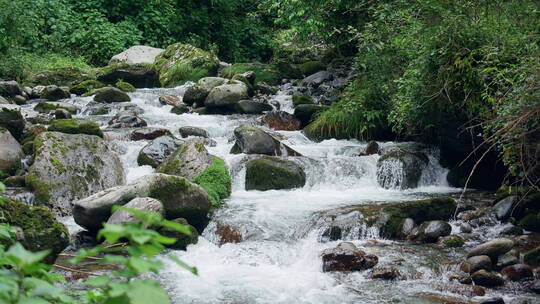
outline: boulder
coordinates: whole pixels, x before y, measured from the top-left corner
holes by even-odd
[[[71,87],[86,80],[93,79],[94,77],[91,72],[83,70],[79,68],[73,67],[63,67],[61,68],[56,68],[47,70],[43,70],[32,74],[26,79],[25,83],[28,85],[33,87],[38,86],[46,86],[50,85],[65,86]]]
[[[10,102],[6,99],[4,97],[0,96],[0,105],[3,104],[11,104],[11,102]]]
[[[249,161],[246,166],[246,182],[245,186],[246,190],[259,190],[263,191],[275,189],[275,190],[299,188],[304,186],[306,182],[306,175],[302,167],[295,162],[275,157],[266,156],[258,159]]]
[[[240,113],[249,114],[260,114],[264,112],[271,111],[273,110],[273,107],[269,104],[261,102],[249,100],[240,100],[237,105],[238,110]]]
[[[399,231],[398,232],[398,236],[402,238],[406,238],[408,236],[413,232],[416,227],[416,225],[415,221],[411,218],[406,218],[403,222]]]
[[[0,198],[0,214],[2,214],[2,222],[18,228],[23,232],[17,234],[17,240],[27,249],[35,252],[49,249],[52,252],[46,257],[44,261],[51,264],[55,261],[57,255],[65,249],[69,244],[69,235],[65,226],[56,220],[54,215],[45,207],[32,207],[13,199],[5,198]],[[4,239],[0,239],[0,244],[7,245],[12,245],[6,243]]]
[[[122,111],[115,115],[108,123],[110,128],[127,128],[146,127],[147,125],[146,121],[139,117],[137,113],[133,111]]]
[[[155,199],[147,197],[138,197],[133,199],[123,206],[126,208],[145,211],[152,212],[160,214],[164,216],[165,215],[165,211],[162,203]],[[118,210],[111,215],[107,221],[107,224],[115,224],[117,225],[127,223],[139,223],[140,221],[133,213],[123,210]]]
[[[137,88],[149,88],[160,87],[159,75],[156,69],[151,65],[142,63],[134,64],[127,64],[122,63],[118,64],[114,64],[101,68],[98,72],[97,80],[105,84],[114,85],[120,80],[128,83]]]
[[[58,101],[58,100],[70,98],[70,93],[67,91],[55,85],[49,85],[45,87],[41,93],[40,97],[51,101]]]
[[[70,88],[70,93],[77,95],[84,95],[98,89],[105,87],[105,86],[106,85],[99,81],[91,79],[92,80],[86,80]]]
[[[185,226],[189,229],[190,233],[189,235],[178,231],[172,228],[164,227],[159,231],[161,235],[172,238],[176,239],[176,243],[166,246],[172,249],[181,250],[186,250],[188,245],[197,243],[199,234],[198,235],[197,229],[189,224],[186,219],[183,218],[173,219],[172,221],[181,225]]]
[[[340,243],[336,248],[328,249],[322,252],[323,268],[323,272],[340,271],[359,271],[373,268],[378,262],[378,256],[367,254],[363,251],[358,249],[355,245],[349,242]]]
[[[525,279],[534,278],[533,272],[531,267],[527,265],[523,264],[517,264],[509,266],[508,266],[504,268],[501,270],[501,274],[507,279],[513,281],[519,281]]]
[[[378,154],[380,150],[379,145],[376,141],[370,141],[367,146],[365,150],[365,151],[361,154],[365,156]]]
[[[295,131],[300,129],[301,123],[295,116],[286,112],[282,111],[271,111],[264,115],[261,121],[269,128],[276,130]]]
[[[315,104],[301,104],[297,106],[296,106],[294,111],[294,115],[301,123],[301,128],[305,127],[312,122],[314,118],[317,114],[326,110],[329,108],[328,106]]]
[[[11,134],[7,129],[0,128],[0,172],[11,174],[16,172],[15,171],[19,168],[21,159],[24,155],[21,145],[17,141]]]
[[[151,47],[149,46],[137,45],[133,46],[122,52],[113,56],[109,61],[109,65],[120,63],[130,64],[137,64],[141,63],[152,64],[155,62],[156,57],[164,51],[164,49]]]
[[[393,280],[397,279],[401,277],[401,272],[400,274],[399,270],[394,267],[388,266],[384,267],[380,267],[374,268],[370,274],[369,273],[368,278],[372,279]]]
[[[537,247],[527,252],[526,252],[523,257],[523,259],[524,263],[529,265],[536,266],[540,266],[540,246]]]
[[[107,188],[121,184],[125,182],[124,172],[120,160],[107,143],[97,136],[81,134],[74,135],[55,132],[45,132],[36,136],[34,143],[35,152],[33,165],[29,168],[26,183],[34,190],[36,202],[51,207],[55,213],[62,216],[71,215],[71,201],[82,198]]]
[[[301,85],[311,87],[315,87],[315,88],[322,84],[324,82],[332,79],[332,75],[329,72],[325,71],[320,71],[316,73],[309,76],[305,78],[301,81]]]
[[[135,141],[142,140],[153,140],[159,137],[166,136],[172,136],[171,132],[168,129],[151,127],[146,127],[148,128],[143,128],[137,129],[131,132],[130,138]]]
[[[236,142],[231,151],[231,153],[236,154],[242,153],[249,154],[263,154],[273,156],[301,156],[301,154],[293,150],[293,149],[282,143],[266,132],[256,127],[248,125],[243,125],[234,129],[234,134]]]
[[[18,83],[15,81],[0,81],[0,96],[7,98],[11,98],[16,96],[17,95],[22,95],[22,90]]]
[[[196,177],[212,164],[212,157],[201,143],[190,141],[186,141],[160,165],[156,170],[156,172],[184,177],[190,180],[194,179]]]
[[[183,99],[184,103],[190,106],[195,105],[193,104],[203,105],[206,98],[212,89],[216,87],[227,83],[229,80],[225,78],[219,77],[205,77],[198,80],[196,84],[188,88],[185,93]]]
[[[127,82],[124,81],[120,79],[113,86],[127,93],[136,91],[136,89],[131,83]]]
[[[471,275],[472,281],[477,285],[479,285],[485,287],[494,287],[503,286],[504,282],[503,278],[496,274],[489,272],[485,270],[479,270]]]
[[[15,139],[21,139],[25,126],[25,120],[21,114],[19,106],[7,104],[5,105],[0,105],[0,127],[8,130]]]
[[[23,96],[19,95],[17,95],[12,98],[12,99],[15,104],[20,105],[25,105],[27,103],[27,99]]]
[[[159,97],[159,102],[164,105],[170,105],[174,107],[182,102],[182,100],[180,97],[171,95],[164,95]]]
[[[471,274],[483,269],[483,270],[490,271],[492,270],[492,262],[489,256],[483,255],[479,256],[469,257],[466,261],[460,264],[460,269],[463,271]]]
[[[71,119],[72,117],[71,113],[68,110],[59,108],[60,109],[56,109],[54,113],[55,119]]]
[[[505,198],[496,203],[493,208],[495,212],[496,217],[500,220],[504,220],[508,219],[511,215],[513,207],[514,207],[518,200],[518,196],[509,196]]]
[[[71,114],[76,114],[80,109],[80,108],[72,104],[64,102],[47,102],[43,101],[41,102],[40,102],[34,106],[34,111],[36,111],[40,113],[49,114],[52,112],[54,112],[58,109],[62,109],[67,111]]]
[[[444,244],[447,247],[454,248],[461,247],[465,244],[465,240],[461,237],[458,235],[448,235],[450,236],[443,237],[440,239],[440,243]]]
[[[73,202],[73,214],[75,222],[85,228],[91,231],[97,231],[102,227],[102,223],[106,221],[111,215],[111,208],[115,205],[124,205],[137,197],[150,197],[158,200],[163,204],[165,211],[165,217],[168,219],[185,218],[200,231],[208,224],[208,213],[211,207],[211,200],[207,193],[199,186],[190,182],[185,178],[176,176],[154,173],[142,177],[127,185],[113,187],[77,201]]]
[[[213,54],[187,44],[176,43],[167,47],[164,51],[157,56],[154,64],[159,73],[160,82],[163,87],[172,87],[183,84],[188,81],[196,81],[202,77],[215,75],[219,67],[219,59]]]
[[[429,160],[425,154],[421,153],[416,153],[399,150],[387,153],[380,158],[377,163],[377,181],[382,187],[388,189],[395,188],[404,189],[415,188],[418,186],[422,173],[423,169],[427,167]]]
[[[435,221],[428,221],[423,223],[418,227],[414,229],[409,238],[413,240],[428,243],[432,243],[437,241],[441,237],[450,235],[452,228],[448,223],[444,221],[437,220]]]
[[[178,104],[172,108],[170,112],[179,115],[184,114],[190,112],[190,108],[187,105],[183,104]]]
[[[179,130],[181,137],[185,138],[191,136],[193,136],[206,138],[210,137],[207,131],[201,128],[189,126],[183,126],[185,127],[180,127]]]
[[[95,102],[110,103],[123,102],[127,102],[131,101],[131,99],[126,93],[121,90],[117,88],[111,87],[103,87],[105,88],[98,89],[95,94],[94,99]]]
[[[533,232],[540,232],[540,213],[537,214],[531,213],[526,215],[521,219],[519,220],[518,225],[520,227],[524,229],[525,230]]]
[[[48,131],[53,132],[59,132],[69,134],[80,134],[95,135],[103,138],[103,133],[101,130],[99,125],[95,122],[84,119],[57,119],[52,121],[51,125],[48,127]]]
[[[138,166],[148,165],[154,168],[156,168],[184,142],[171,136],[162,136],[153,140],[144,147],[139,153],[137,160]]]
[[[497,269],[501,269],[507,266],[513,265],[519,263],[518,256],[517,252],[514,250],[512,250],[507,253],[498,257],[497,264]]]
[[[326,65],[319,61],[307,61],[307,62],[300,64],[299,68],[303,75],[307,76],[318,72],[326,69]]]
[[[226,111],[234,111],[238,102],[249,97],[248,92],[248,87],[243,83],[239,81],[233,81],[213,88],[210,92],[205,100],[204,104],[206,108],[213,109],[218,109]]]
[[[489,256],[493,262],[497,260],[498,256],[502,255],[509,251],[514,247],[514,243],[512,240],[504,238],[498,238],[500,239],[495,239],[479,245],[472,250],[468,253],[468,257],[478,256],[483,255]]]

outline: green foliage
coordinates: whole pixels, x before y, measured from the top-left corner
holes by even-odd
[[[203,188],[209,195],[211,199],[213,207],[221,206],[222,200],[229,197],[231,193],[231,178],[228,171],[227,167],[222,159],[214,156],[212,165],[207,168],[196,177],[192,181],[197,184]]]

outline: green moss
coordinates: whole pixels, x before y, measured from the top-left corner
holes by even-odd
[[[172,175],[178,174],[176,173],[179,172],[182,165],[178,159],[174,159],[174,160],[164,162],[163,166],[161,166],[157,172],[160,173]]]
[[[149,157],[144,153],[139,153],[137,160],[138,165],[141,166],[148,165],[154,168],[156,168],[159,164]]]
[[[266,83],[272,85],[279,84],[280,80],[279,73],[270,66],[261,64],[238,63],[230,66],[221,70],[221,76],[228,78],[233,78],[235,75],[244,73],[249,71],[253,71],[256,76],[255,83]]]
[[[167,178],[156,184],[150,189],[149,193],[149,197],[151,197],[160,200],[163,204],[174,203],[176,193],[184,193],[188,192],[191,188],[190,182],[186,179],[182,177],[172,176],[168,176]]]
[[[74,86],[70,89],[70,92],[77,95],[82,95],[90,92],[94,90],[94,89],[98,89],[104,87],[106,85],[99,81],[91,79],[92,80],[86,80]]]
[[[224,161],[218,157],[214,156],[212,165],[207,168],[196,177],[192,181],[197,184],[203,188],[209,195],[212,201],[212,205],[216,207],[221,205],[222,200],[230,196],[231,192],[231,178],[228,171],[227,167]]]
[[[58,109],[62,109],[66,110],[72,114],[76,114],[76,110],[74,108],[70,107],[65,107],[61,105],[48,102],[39,102],[34,108],[34,110],[41,113],[45,113],[47,114]]]
[[[264,157],[248,162],[246,169],[246,190],[259,190],[263,191],[275,189],[291,189],[305,186],[306,178],[305,174],[298,165],[290,161],[285,160],[273,157]]]
[[[59,174],[60,173],[64,173],[66,172],[66,168],[65,167],[60,160],[53,158],[50,160],[53,165]]]
[[[35,201],[39,204],[43,204],[47,205],[50,203],[51,197],[50,190],[51,192],[51,187],[39,179],[38,177],[30,175],[25,176],[25,183],[30,189],[34,191]]]
[[[449,236],[443,240],[443,244],[447,246],[448,247],[456,248],[457,247],[461,247],[463,246],[465,242],[464,241],[461,237],[457,236]]]
[[[299,68],[302,73],[304,76],[308,76],[320,71],[326,69],[326,65],[319,61],[309,61],[300,65]]]
[[[525,263],[531,265],[536,266],[540,266],[540,246],[536,247],[536,248],[529,251],[524,254],[524,258],[523,259]]]
[[[136,88],[132,85],[129,83],[125,82],[121,80],[119,80],[115,83],[115,87],[125,92],[135,92],[136,90]]]
[[[0,127],[4,128],[10,131],[11,135],[16,139],[19,140],[22,136],[25,126],[25,122],[19,110],[16,109],[0,108]]]
[[[75,67],[64,67],[60,68],[56,68],[47,70],[40,71],[33,74],[29,77],[25,83],[27,86],[46,85],[71,86],[80,83],[86,80],[93,79],[95,76],[90,69],[82,69]]]
[[[50,126],[49,125],[48,131],[53,131],[70,134],[81,134],[96,135],[103,138],[103,133],[100,128],[98,124],[94,122],[81,119],[60,119],[58,120],[54,120]]]
[[[528,214],[520,220],[518,224],[518,226],[519,226],[528,231],[536,232],[540,232],[540,216],[537,214]]]
[[[57,254],[69,245],[68,232],[65,226],[55,220],[54,216],[48,209],[41,207],[31,207],[13,199],[0,198],[0,213],[3,217],[3,221],[13,226],[20,227],[23,231],[24,235],[24,239],[20,240],[23,245],[28,249],[34,251],[38,251],[48,249],[53,253],[47,257],[46,262],[53,263]]]
[[[277,62],[274,64],[275,68],[279,71],[281,77],[292,79],[299,79],[303,77],[303,74],[299,68],[299,66],[295,64],[293,64],[287,61],[280,61],[282,62]]]
[[[313,100],[312,97],[304,95],[293,95],[292,100],[293,100],[293,104],[295,107],[301,104],[313,104]]]

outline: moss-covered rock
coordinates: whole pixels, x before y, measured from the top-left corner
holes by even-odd
[[[212,201],[212,205],[216,207],[220,205],[223,199],[225,199],[229,197],[231,193],[231,187],[232,181],[227,167],[221,158],[214,156],[213,155],[212,162],[213,163],[192,180],[192,181],[202,187],[209,195]]]
[[[274,189],[292,189],[302,187],[306,184],[306,176],[302,167],[295,162],[275,157],[266,156],[258,159],[249,161],[246,166],[246,182],[245,186],[246,190],[259,190],[264,191]]]
[[[53,120],[47,131],[52,131],[70,134],[82,134],[95,135],[103,138],[103,133],[100,128],[98,124],[95,122],[83,119],[59,119],[57,120]]]
[[[230,152],[230,153],[235,154],[245,153],[246,154],[262,154],[274,156],[301,156],[301,154],[281,142],[268,133],[257,127],[249,125],[243,125],[238,127],[234,130],[234,134],[236,141]]]
[[[7,129],[0,129],[0,170],[8,174],[14,174],[20,165],[20,161],[24,154],[22,149],[20,145]]]
[[[117,88],[111,87],[105,87],[95,91],[94,101],[98,102],[107,103],[112,103],[127,102],[131,101],[131,98],[123,91]]]
[[[31,207],[13,199],[0,198],[0,212],[2,215],[3,221],[13,226],[21,228],[23,233],[18,241],[22,243],[24,247],[32,251],[51,250],[51,254],[44,260],[48,263],[53,263],[56,257],[63,249],[69,245],[69,235],[65,226],[58,222],[50,211],[43,207]]]
[[[153,140],[146,145],[139,153],[137,158],[137,162],[139,166],[148,165],[154,168],[156,168],[184,142],[175,138],[171,136],[162,136]]]
[[[204,105],[204,101],[212,89],[216,87],[227,83],[229,80],[225,78],[217,77],[204,77],[199,79],[196,84],[188,88],[185,93],[183,97],[183,102],[188,105],[191,106],[197,105],[200,106]]]
[[[20,111],[18,106],[6,104],[7,105],[0,105],[0,128],[4,128],[10,131],[11,135],[17,139],[17,140],[21,138],[25,127],[25,121]]]
[[[45,132],[38,135],[34,140],[34,163],[29,169],[25,183],[33,189],[37,203],[51,207],[54,212],[60,215],[71,215],[71,202],[99,191],[108,188],[124,183],[124,171],[118,157],[107,143],[97,136],[82,134],[68,134],[56,132]]]
[[[299,119],[301,123],[301,127],[304,128],[312,122],[315,118],[317,114],[323,112],[329,108],[328,106],[316,104],[301,104],[297,105],[294,111],[294,116],[298,118]]]
[[[465,241],[460,236],[456,235],[452,235],[445,237],[442,239],[442,243],[447,247],[455,248],[460,247],[462,247],[465,243]]]
[[[231,111],[235,111],[237,107],[238,101],[249,98],[249,88],[244,83],[240,81],[233,80],[228,83],[213,88],[209,93],[205,100],[204,104],[206,108],[216,110]]]
[[[241,74],[252,71],[251,72],[255,73],[255,84],[262,83],[266,83],[271,85],[275,85],[279,84],[281,79],[278,71],[272,66],[264,64],[258,63],[236,63],[220,71],[221,76],[231,79],[237,74]]]
[[[165,209],[165,217],[168,219],[185,218],[201,232],[208,223],[208,216],[211,206],[211,200],[207,193],[199,186],[182,177],[162,174],[154,173],[142,177],[129,184],[107,189],[73,203],[73,213],[75,221],[80,225],[91,231],[97,231],[102,227],[102,223],[106,221],[111,215],[111,208],[115,205],[124,205],[136,197],[149,197],[159,200],[163,205]]]
[[[96,80],[90,79],[91,80],[86,80],[71,87],[70,92],[73,94],[80,95],[78,96],[83,95],[92,91],[96,89],[102,88],[106,85],[101,82]]]
[[[34,154],[34,140],[36,136],[42,133],[47,131],[47,127],[43,125],[32,125],[26,129],[22,137],[21,142],[23,150],[25,154],[30,155]]]
[[[65,67],[63,68],[58,68],[47,70],[40,71],[30,75],[25,84],[32,87],[39,85],[48,85],[67,86],[71,87],[86,80],[94,79],[95,77],[91,71],[87,71],[74,67]]]
[[[195,227],[191,226],[186,219],[183,218],[173,219],[172,221],[182,225],[187,226],[191,234],[189,235],[183,233],[171,228],[166,227],[162,228],[159,232],[164,236],[176,239],[175,243],[171,245],[166,246],[173,249],[182,250],[186,250],[187,246],[191,244],[196,244],[198,241],[198,237],[199,235]]]
[[[62,88],[55,85],[49,85],[44,88],[41,92],[40,97],[44,99],[46,99],[50,101],[58,101],[58,100],[70,98],[70,94],[67,88]]]
[[[206,169],[212,165],[212,158],[204,146],[204,145],[198,142],[189,140],[184,143],[157,168],[156,172],[184,177],[191,181],[198,176]]]
[[[62,102],[40,102],[34,106],[34,110],[41,113],[48,114],[57,110],[58,109],[62,109],[66,110],[70,113],[72,114],[76,114],[79,109],[78,107],[68,103]]]
[[[528,231],[536,232],[540,232],[540,214],[529,214],[524,217],[518,222],[518,226]]]
[[[136,88],[132,85],[129,83],[122,80],[120,80],[115,83],[115,87],[125,92],[135,92],[136,90]]]
[[[314,104],[313,99],[311,96],[303,95],[293,95],[292,99],[294,107],[297,107],[298,105],[305,104]]]
[[[309,61],[304,63],[300,64],[299,68],[302,73],[304,76],[308,76],[313,74],[322,70],[326,70],[326,65],[319,61]]]
[[[160,82],[163,87],[172,87],[183,84],[188,81],[196,81],[203,77],[215,75],[219,67],[219,60],[215,55],[211,53],[187,44],[176,43],[167,47],[161,54],[156,57],[155,66],[159,74],[159,78]]]
[[[116,64],[112,64],[99,69],[97,73],[97,80],[98,80],[104,83],[112,85],[116,83],[120,80],[122,80],[132,85],[137,88],[148,88],[159,87],[159,76],[157,70],[152,64],[144,63],[131,64],[123,63],[118,63]]]
[[[536,266],[540,266],[540,246],[537,247],[525,253],[523,259],[525,264]]]

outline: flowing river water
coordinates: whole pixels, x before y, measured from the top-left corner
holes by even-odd
[[[244,123],[258,123],[258,115],[209,115],[187,114],[178,115],[170,113],[171,106],[161,105],[157,99],[162,95],[182,95],[187,86],[171,89],[142,89],[130,94],[133,103],[144,111],[139,116],[147,121],[149,127],[167,128],[179,138],[178,127],[193,126],[205,129],[217,145],[207,148],[209,152],[224,159],[228,166],[233,180],[232,195],[213,216],[212,220],[195,245],[190,245],[186,251],[171,251],[189,264],[197,267],[199,274],[195,276],[165,259],[166,267],[157,277],[165,287],[174,303],[466,303],[477,303],[465,286],[448,280],[447,275],[465,255],[465,250],[386,240],[381,238],[376,229],[360,229],[343,237],[366,252],[379,256],[379,265],[391,265],[407,276],[406,280],[388,281],[367,279],[368,271],[347,273],[326,273],[322,271],[321,251],[336,246],[340,241],[321,242],[325,225],[319,221],[319,213],[351,205],[404,201],[444,195],[458,195],[461,190],[449,187],[446,181],[446,170],[439,165],[436,150],[427,150],[431,164],[423,171],[420,187],[411,190],[384,189],[377,184],[376,165],[380,155],[358,156],[366,147],[366,143],[353,140],[329,140],[314,142],[308,139],[299,131],[278,131],[284,142],[301,153],[303,157],[288,157],[304,166],[308,183],[302,188],[294,190],[245,191],[245,162],[251,156],[229,154],[233,141],[233,130]],[[117,130],[108,135],[116,145],[127,175],[127,182],[154,171],[150,166],[137,166],[137,154],[148,141],[130,141]],[[242,235],[242,242],[220,244],[216,230],[219,225],[231,226]],[[82,107],[84,113],[77,116],[100,121],[104,125],[117,111],[98,116],[84,114],[91,97],[83,98],[77,97],[67,101]],[[537,299],[533,295],[513,294],[512,289],[487,290],[487,296],[503,296],[506,300],[525,299]],[[283,111],[292,111],[291,97],[281,90],[275,97]],[[504,226],[495,224],[479,234],[476,243],[494,237]],[[382,151],[411,143],[379,142]],[[69,217],[63,220],[72,231],[79,229]],[[459,232],[459,223],[451,222],[454,232]]]

